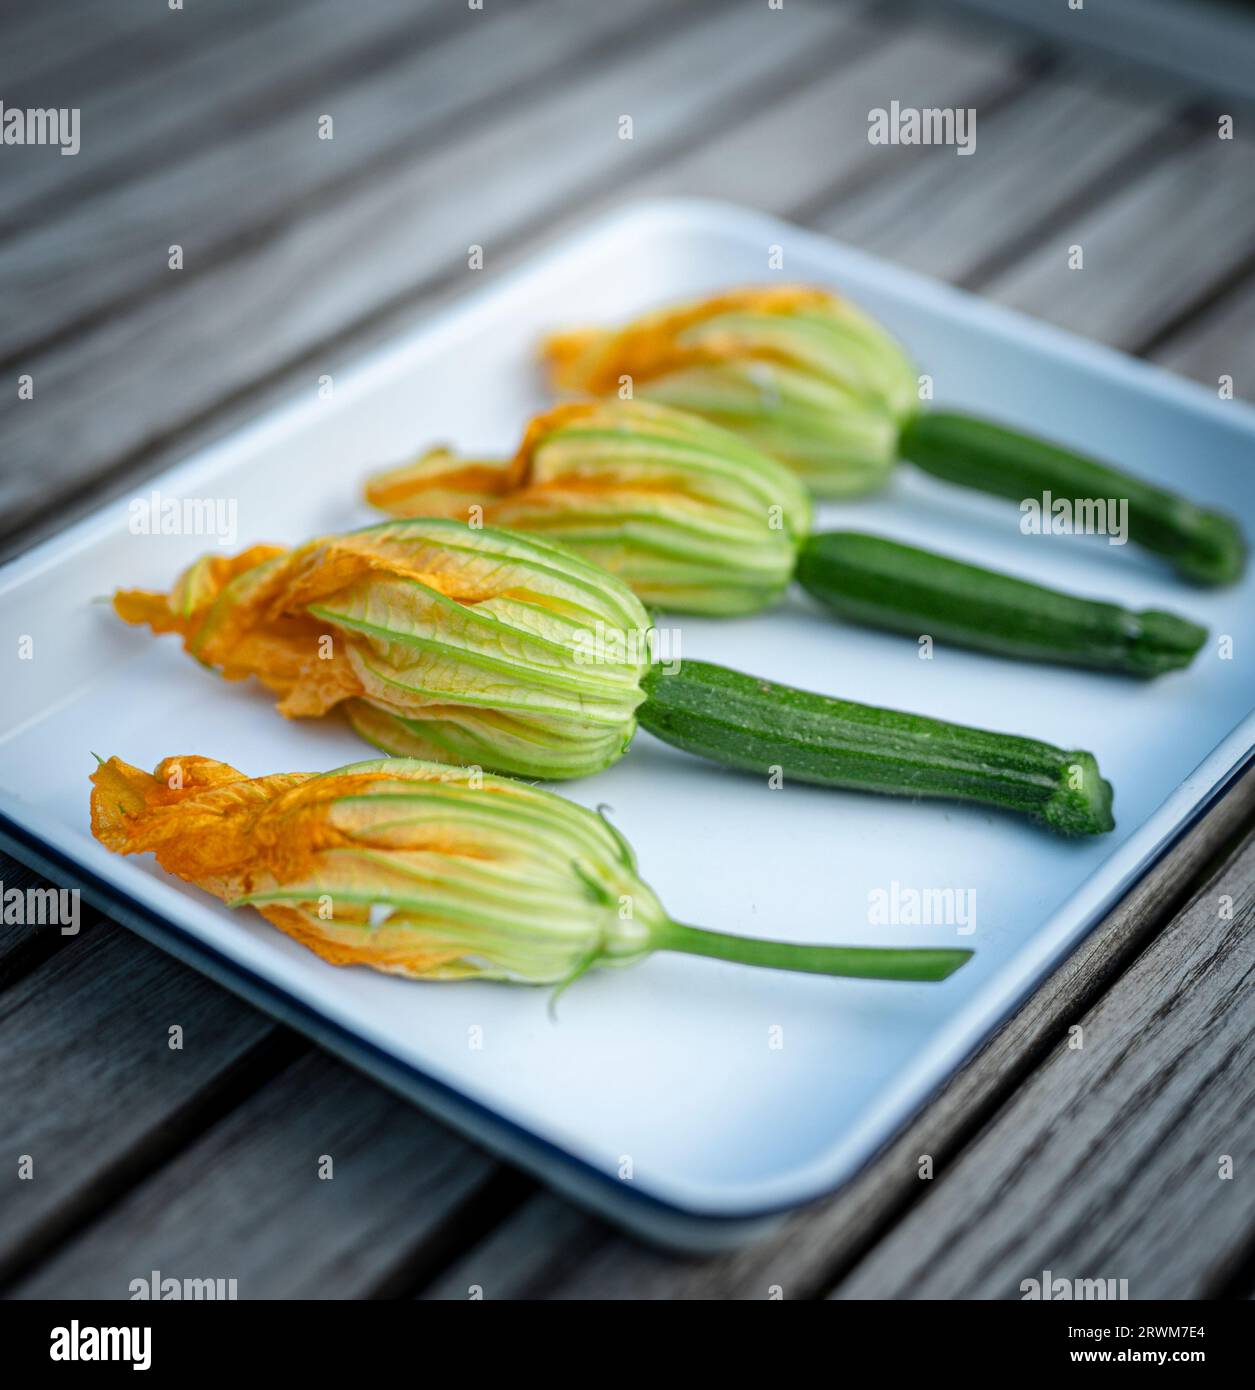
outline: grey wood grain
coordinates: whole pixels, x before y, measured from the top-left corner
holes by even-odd
[[[116,926],[104,925],[75,939],[0,996],[0,1094],[4,1157],[0,1170],[0,1282],[9,1277],[162,1156],[249,1064],[274,1028],[268,1019]],[[171,1049],[169,1028],[183,1028],[183,1048]],[[22,1178],[18,1163],[24,1154],[33,1162],[33,1177]]]
[[[188,4],[182,12],[171,11],[165,2],[108,4],[80,3],[24,3],[14,0],[2,16],[4,42],[0,50],[0,72],[6,104],[16,105],[74,104],[96,89],[122,83],[146,63],[162,62],[189,44],[204,45],[251,23],[255,6],[248,0],[216,0],[210,5]],[[302,0],[269,0],[274,9],[294,9]]]
[[[24,363],[35,382],[33,400],[0,399],[0,456],[12,462],[0,485],[0,510],[9,529],[21,527],[55,490],[96,477],[120,458],[145,449],[298,358],[320,363],[309,375],[310,390],[325,367],[325,346],[403,299],[433,290],[443,276],[468,281],[467,246],[480,244],[490,264],[511,239],[538,229],[570,200],[612,190],[666,151],[721,122],[754,92],[753,83],[784,84],[800,64],[837,61],[853,23],[846,12],[794,5],[783,24],[768,10],[713,11],[669,36],[663,49],[628,47],[586,74],[570,73],[547,98],[401,159],[351,197],[321,206],[255,248],[170,288],[59,348]],[[630,106],[637,114],[634,140],[618,140],[618,119]],[[545,178],[535,176],[536,152],[547,151]]]
[[[987,295],[1104,342],[1135,352],[1158,336],[1166,325],[1233,278],[1234,268],[1245,265],[1255,244],[1255,145],[1240,132],[1234,141],[1218,140],[1213,126],[1122,190],[1119,197],[1078,211],[1067,223],[1054,229],[1038,250],[981,286]],[[1071,245],[1083,247],[1084,269],[1069,270],[1068,253]]]
[[[190,46],[204,51],[248,24],[250,7],[245,0],[225,0],[215,5],[189,5],[183,13],[174,13],[160,0],[141,0],[137,3],[91,4],[89,0],[45,0],[41,3],[15,6],[12,14],[0,21],[0,93],[7,109],[26,108],[78,110],[80,147],[76,155],[63,155],[56,146],[16,144],[3,146],[3,202],[17,199],[27,182],[53,180],[71,191],[84,183],[102,127],[97,117],[97,101],[154,67],[175,61]],[[277,8],[290,9],[298,0],[277,0]]]
[[[1027,50],[1021,45],[987,33],[961,33],[922,21],[904,29],[884,27],[857,31],[844,41],[845,60],[835,69],[824,63],[816,79],[793,85],[773,101],[745,111],[745,116],[646,174],[632,189],[634,196],[698,196],[724,199],[781,215],[808,220],[807,209],[818,202],[826,206],[839,190],[864,181],[892,186],[909,172],[920,151],[908,146],[872,146],[867,139],[869,111],[894,99],[935,106],[995,104],[1032,85],[1027,72]]]
[[[622,1250],[622,1240],[609,1227],[552,1193],[541,1191],[527,1200],[484,1239],[464,1250],[440,1275],[423,1289],[420,1296],[427,1301],[469,1300],[473,1299],[544,1298],[568,1276],[573,1261],[587,1261],[594,1252],[608,1245]]]
[[[1120,179],[1137,178],[1160,149],[1171,149],[1174,141],[1169,110],[1149,93],[1078,65],[1069,65],[1021,89],[1019,98],[988,110],[975,101],[975,147],[969,156],[944,148],[908,151],[919,155],[895,176],[861,193],[845,194],[810,219],[817,228],[939,278],[969,283],[994,263],[1013,261],[1024,245],[1041,239],[1045,230],[1066,217],[1076,203],[1111,198]],[[901,100],[917,106],[927,105],[908,89]],[[877,147],[876,154],[898,155],[902,147]]]
[[[168,291],[173,274],[191,278],[236,246],[306,212],[317,194],[338,204],[346,184],[365,181],[370,188],[391,183],[385,159],[415,160],[461,129],[474,103],[522,95],[524,80],[544,77],[549,90],[564,84],[582,52],[609,38],[619,48],[637,35],[647,41],[670,31],[638,22],[653,7],[645,0],[591,9],[575,0],[507,0],[481,11],[458,7],[458,22],[432,43],[396,47],[392,62],[363,70],[351,63],[329,74],[320,92],[300,92],[297,101],[228,128],[231,138],[205,145],[150,171],[142,166],[7,241],[0,265],[0,297],[10,308],[0,325],[0,358],[11,361],[41,342],[141,296]],[[168,247],[177,242],[184,250],[183,271],[169,270]],[[332,116],[331,138],[320,137],[320,120]]]
[[[1222,376],[1231,378],[1234,398],[1255,399],[1255,277],[1248,273],[1242,281],[1224,292],[1217,301],[1156,343],[1148,354],[1151,360],[1189,376],[1220,394]]]
[[[776,1284],[787,1298],[807,1298],[823,1292],[885,1234],[919,1195],[918,1157],[931,1154],[938,1176],[961,1158],[970,1136],[1013,1098],[1037,1066],[1053,1054],[1068,1026],[1085,1015],[1183,906],[1202,875],[1210,875],[1215,857],[1248,831],[1255,816],[1255,772],[1250,773],[1181,841],[958,1073],[932,1102],[882,1154],[835,1197],[799,1210],[765,1240],[729,1255],[699,1260],[677,1259],[612,1232],[592,1215],[557,1226],[546,1218],[553,1198],[538,1195],[489,1237],[470,1249],[427,1289],[428,1297],[466,1298],[469,1285],[480,1285],[486,1297],[655,1299],[766,1298]],[[1179,1268],[1182,1284],[1199,1276],[1198,1268]]]
[[[1175,0],[1106,0],[1082,16],[1083,5],[1042,5],[1039,0],[956,0],[965,8],[977,10],[999,21],[1021,25],[1065,44],[1091,46],[1115,66],[1150,74],[1158,87],[1191,94],[1220,92],[1240,109],[1249,109],[1255,100],[1255,40],[1243,5],[1220,0],[1194,0],[1186,6]]]
[[[239,139],[240,133],[274,118],[275,113],[338,88],[347,72],[357,81],[438,31],[432,18],[453,13],[435,0],[354,0],[351,25],[345,25],[343,0],[309,0],[304,5],[273,4],[260,8],[250,23],[227,24],[216,8],[209,9],[218,24],[207,35],[175,14],[161,31],[169,40],[170,53],[144,54],[103,86],[74,94],[82,114],[83,147],[77,157],[26,159],[17,171],[6,162],[5,199],[0,211],[0,236],[47,221],[58,202],[68,207],[67,215],[82,214],[86,199],[106,188],[117,194],[162,168],[184,164],[191,151]],[[152,14],[156,6],[100,7],[103,14],[119,9]],[[8,59],[0,56],[0,76],[7,76]],[[91,34],[93,26],[80,24],[76,27]]]
[[[418,1251],[430,1251],[454,1228],[495,1170],[492,1160],[366,1079],[320,1053],[300,1059],[132,1191],[102,1219],[61,1249],[11,1292],[15,1297],[128,1298],[128,1282],[157,1270],[167,1276],[236,1278],[239,1298],[339,1298],[371,1296]]]
[[[1078,1019],[1080,1045],[1064,1039],[993,1123],[834,1292],[841,1298],[1020,1298],[1022,1281],[1054,1276],[1127,1279],[1129,1298],[1202,1298],[1224,1283],[1246,1252],[1255,1219],[1255,844],[1251,839],[1093,1008]]]

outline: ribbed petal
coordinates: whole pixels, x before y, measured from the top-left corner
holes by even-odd
[[[327,774],[297,774],[251,779],[212,759],[166,759],[151,776],[112,758],[93,774],[92,830],[103,843],[119,853],[154,852],[163,868],[236,906],[248,905],[333,964],[357,964],[416,978],[457,979],[475,976],[538,983],[561,982],[591,964],[626,964],[643,957],[665,915],[622,840],[599,816],[540,789],[439,764],[402,759],[357,764]]]
[[[292,717],[315,717],[344,706],[363,735],[390,752],[465,762],[536,777],[573,777],[597,772],[619,757],[631,739],[649,657],[647,613],[635,595],[614,577],[566,550],[528,537],[441,520],[393,522],[341,536],[322,538],[287,553],[270,548],[253,568],[228,565],[198,573],[196,604],[181,601],[189,587],[185,576],[170,597],[135,592],[118,594],[114,605],[124,619],[183,634],[189,652],[230,679],[256,676],[281,696],[280,711]],[[619,635],[617,646],[596,639],[604,633]]]
[[[898,344],[871,318],[840,297],[816,288],[788,287],[738,290],[651,313],[618,329],[565,332],[548,338],[544,350],[555,384],[568,390],[606,395],[630,379],[636,396],[690,411],[740,434],[744,440],[788,465],[819,495],[850,495],[879,485],[896,459],[898,434],[918,404],[915,369]]]
[[[650,403],[607,401],[562,406],[535,419],[514,459],[499,462],[463,460],[442,447],[368,482],[369,501],[397,514],[440,514],[465,520],[471,517],[552,539],[615,573],[651,606],[718,615],[752,612],[775,601],[791,581],[797,548],[810,530],[808,495],[789,471],[736,436],[698,417]]]

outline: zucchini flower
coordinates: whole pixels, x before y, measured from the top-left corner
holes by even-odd
[[[916,370],[896,342],[869,317],[840,297],[807,286],[737,290],[651,313],[617,330],[578,330],[554,334],[543,345],[554,383],[564,390],[601,396],[629,385],[634,396],[693,412],[740,435],[754,447],[783,461],[820,497],[863,493],[882,485],[896,460],[899,428],[917,407]]]
[[[1021,659],[1050,661],[1147,677],[1188,666],[1207,637],[1206,628],[1160,609],[1137,611],[1047,588],[880,537],[845,531],[810,534],[811,510],[803,487],[784,467],[721,429],[680,411],[643,402],[610,400],[560,406],[532,420],[513,458],[469,461],[442,447],[367,481],[366,500],[394,515],[434,515],[509,526],[556,541],[612,571],[650,606],[723,617],[757,611],[779,600],[794,576],[827,610],[846,620]]]
[[[114,608],[127,623],[146,624],[156,633],[177,632],[189,653],[230,681],[255,676],[280,697],[279,711],[289,717],[319,717],[341,706],[359,734],[392,754],[456,761],[527,776],[558,779],[596,773],[617,760],[631,740],[649,656],[649,618],[639,600],[620,582],[571,553],[524,536],[439,520],[412,520],[314,540],[293,550],[258,546],[233,559],[210,556],[193,564],[168,594],[120,590]],[[615,634],[595,647],[594,636]]]
[[[152,776],[113,757],[92,775],[91,832],[108,848],[124,855],[152,851],[163,869],[236,907],[249,906],[332,965],[359,965],[417,980],[491,979],[528,984],[567,984],[592,967],[633,965],[655,950],[671,950],[786,970],[893,980],[941,981],[972,954],[959,949],[842,947],[782,943],[709,932],[672,921],[640,877],[631,847],[604,818],[549,792],[505,779],[409,758],[366,762],[321,774],[299,773],[250,778],[224,764],[200,757],[166,758]]]
[[[1111,792],[1090,753],[856,704],[782,686],[704,662],[655,663],[645,609],[621,580],[573,554],[515,533],[429,519],[392,522],[286,550],[261,546],[234,560],[216,557],[193,564],[169,594],[125,590],[114,596],[115,611],[126,621],[181,635],[188,652],[229,680],[256,676],[280,697],[279,711],[291,717],[317,717],[342,707],[359,735],[389,753],[555,780],[592,774],[620,758],[639,723],[661,739],[705,758],[761,775],[914,797],[939,796],[979,801],[1028,815],[1067,835],[1109,830]]]
[[[780,598],[792,579],[797,548],[810,530],[811,508],[806,490],[786,468],[736,437],[692,415],[657,405],[609,400],[562,405],[532,420],[514,457],[497,460],[462,459],[447,448],[431,450],[415,461],[373,477],[365,488],[368,501],[394,516],[448,516],[522,530],[565,545],[616,574],[648,605],[722,617],[763,609]]]
[[[1237,519],[1222,510],[1208,509],[1100,461],[1014,429],[966,414],[920,409],[915,367],[900,346],[877,323],[837,295],[814,287],[743,288],[649,313],[619,328],[566,331],[549,336],[542,349],[557,388],[595,396],[623,390],[628,381],[635,396],[689,410],[739,433],[748,443],[790,465],[817,496],[848,496],[879,487],[899,457],[948,482],[1049,509],[1061,500],[1086,515],[1098,505],[1128,519],[1120,524],[1121,535],[1165,557],[1186,580],[1205,585],[1231,583],[1244,572],[1247,546]]]

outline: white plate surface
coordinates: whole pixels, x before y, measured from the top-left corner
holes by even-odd
[[[370,754],[342,727],[282,721],[261,689],[222,684],[181,654],[177,641],[126,628],[93,599],[119,585],[162,587],[207,544],[202,538],[132,536],[123,500],[0,572],[4,733],[0,743],[0,809],[14,823],[332,1027],[483,1107],[474,1121],[445,1110],[483,1139],[562,1184],[589,1168],[689,1215],[745,1218],[803,1200],[847,1179],[1138,877],[1249,753],[1255,721],[1255,575],[1229,591],[1190,590],[1151,557],[1092,538],[1023,537],[1015,506],[912,476],[904,467],[882,496],[820,511],[819,523],[860,525],[1086,593],[1187,612],[1233,640],[1230,660],[1212,642],[1190,671],[1148,684],[943,650],[922,662],[912,641],[824,621],[800,598],[750,621],[683,621],[683,652],[810,688],[1093,749],[1116,788],[1114,835],[1075,843],[991,811],[790,786],[781,790],[701,763],[640,734],[627,757],[607,774],[559,789],[583,805],[605,804],[637,850],[644,875],[677,919],[745,933],[800,940],[973,946],[976,960],[942,986],[826,981],[661,954],[633,971],[593,973],[568,992],[551,1022],[545,992],[484,984],[417,984],[329,966],[248,913],[235,913],[165,877],[150,861],[111,857],[87,835],[91,750],[149,767],[168,754],[210,754],[252,773],[332,767]],[[768,281],[768,247],[783,246],[788,278],[840,287],[896,331],[935,380],[937,404],[977,408],[1079,445],[1239,514],[1255,534],[1255,412],[1151,368],[756,213],[706,203],[668,202],[620,211],[368,361],[325,402],[316,393],[178,467],[155,484],[165,496],[236,498],[240,546],[262,539],[289,542],[371,520],[355,496],[363,470],[435,439],[505,451],[544,396],[533,363],[534,341],[546,326],[629,315],[660,302],[735,283]],[[901,886],[973,892],[976,927],[871,925],[870,893]],[[577,1160],[551,1163],[530,1135]],[[19,634],[34,637],[34,660],[17,656]]]

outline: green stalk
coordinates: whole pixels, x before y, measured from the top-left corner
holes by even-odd
[[[703,956],[759,967],[844,977],[904,981],[941,981],[969,960],[973,952],[960,949],[851,947],[786,943],[726,934],[670,921],[654,931],[651,941],[653,948]]]
[[[1229,583],[1239,579],[1245,567],[1246,546],[1238,521],[1226,512],[1202,508],[1170,490],[1156,487],[1109,465],[1033,437],[972,416],[950,412],[920,412],[901,429],[899,454],[929,473],[953,483],[1019,501],[1050,493],[1056,500],[1127,499],[1129,535],[1137,544],[1168,557],[1181,576],[1205,586]]]
[[[1046,661],[1149,677],[1188,666],[1207,637],[1207,629],[1174,614],[1157,610],[1134,611],[1112,603],[1088,600],[881,537],[855,532],[831,532],[812,535],[801,549],[795,576],[805,589],[832,611],[848,621],[1016,658]]]
[[[1113,828],[1110,785],[1102,778],[1091,752],[1066,751],[1036,740],[972,728],[922,716],[853,703],[776,684],[705,662],[684,661],[678,669],[651,668],[645,679],[646,700],[636,711],[640,725],[667,743],[719,763],[768,777],[779,768],[784,779],[912,797],[931,796],[979,802],[1030,816],[1064,835],[1101,833]]]

